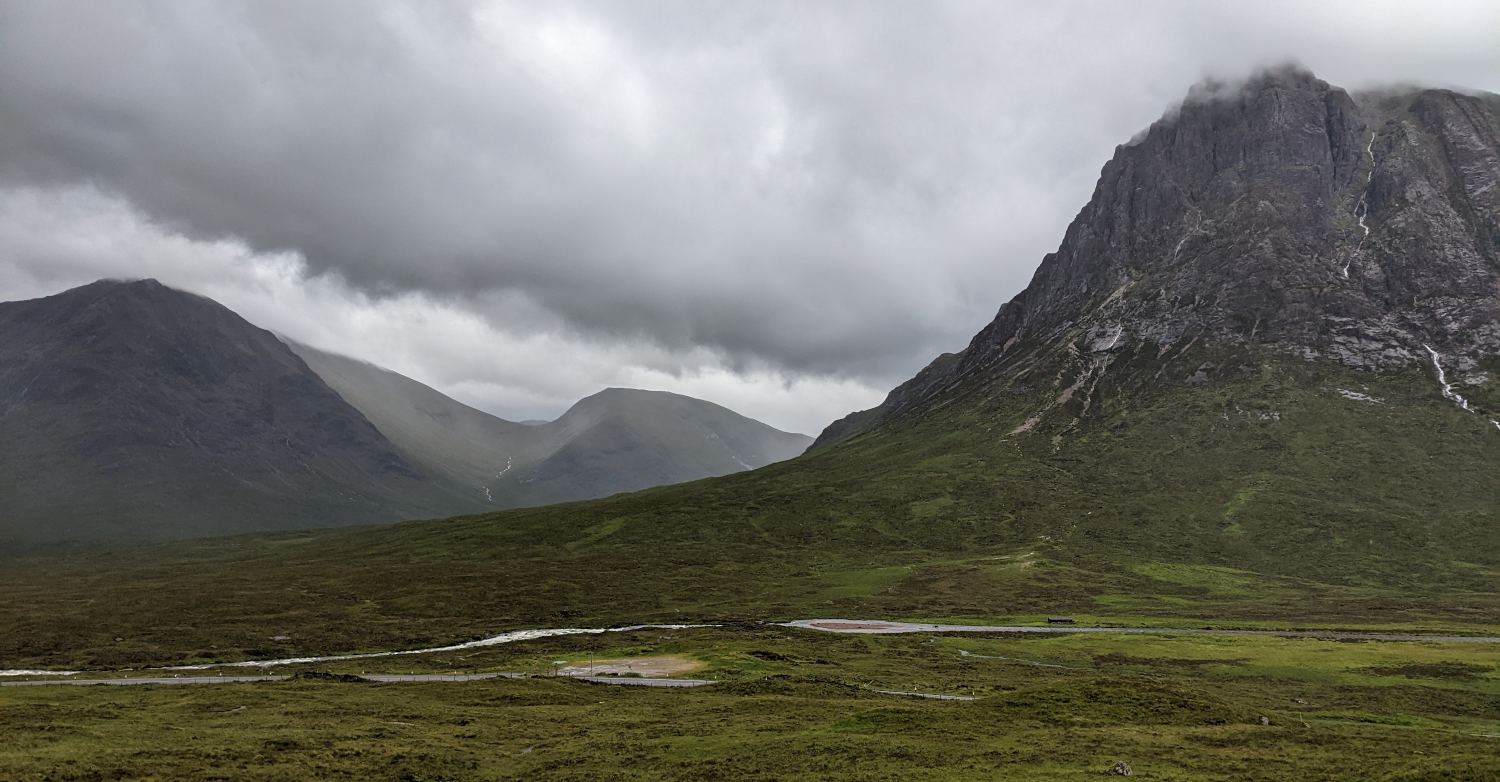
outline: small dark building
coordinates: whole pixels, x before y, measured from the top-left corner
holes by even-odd
[[[1050,624],[1074,624],[1074,619],[1071,617],[1048,617],[1047,622]]]

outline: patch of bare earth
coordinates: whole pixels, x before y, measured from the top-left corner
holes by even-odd
[[[663,678],[692,671],[703,666],[702,662],[674,656],[657,656],[604,660],[596,660],[591,667],[587,660],[557,669],[557,674],[567,676],[614,675],[636,674],[644,678]]]

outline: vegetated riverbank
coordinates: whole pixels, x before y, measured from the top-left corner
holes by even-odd
[[[1126,759],[1140,775],[1190,780],[1244,777],[1274,780],[1367,779],[1373,766],[1393,780],[1486,779],[1500,771],[1495,734],[1500,734],[1500,647],[1490,644],[1397,643],[1252,636],[1105,634],[854,635],[778,626],[738,626],[542,637],[506,644],[385,660],[384,673],[442,674],[457,670],[547,670],[561,662],[670,656],[700,661],[695,677],[719,679],[720,685],[664,691],[603,686],[555,678],[377,684],[340,681],[340,674],[375,673],[373,659],[322,663],[323,677],[205,687],[65,687],[0,689],[0,714],[8,739],[0,748],[0,778],[64,771],[75,776],[177,779],[229,769],[240,779],[312,778],[331,770],[372,779],[596,779],[622,775],[638,779],[1070,779]],[[880,694],[879,689],[964,695],[975,701],[934,701]]]
[[[902,622],[883,620],[808,619],[777,623],[781,626],[838,633],[875,634],[984,634],[988,635],[1067,634],[1095,634],[1253,636],[1317,639],[1339,641],[1374,641],[1428,643],[1500,643],[1500,636],[1446,636],[1442,635],[1333,631],[1223,629],[1158,627],[1146,625],[1128,626],[1080,626],[976,625]],[[149,671],[200,671],[214,669],[262,668],[319,663],[357,661],[374,662],[382,658],[450,653],[535,639],[574,635],[595,635],[646,630],[677,630],[716,627],[712,625],[661,624],[603,628],[548,628],[511,631],[471,641],[431,648],[226,662],[213,662],[139,669]],[[0,669],[0,677],[21,676],[32,678],[74,676],[82,672],[32,669]],[[565,675],[579,675],[583,670],[578,667],[569,667]]]

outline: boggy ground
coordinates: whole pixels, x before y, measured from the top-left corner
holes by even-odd
[[[722,682],[708,687],[670,690],[586,683],[565,678],[500,679],[463,683],[355,683],[303,678],[274,683],[191,686],[0,687],[0,779],[374,779],[378,780],[653,779],[763,780],[910,779],[1075,780],[1125,759],[1143,778],[1181,780],[1488,780],[1500,778],[1500,644],[1356,643],[1267,637],[838,635],[775,626],[748,625],[554,638],[394,661],[352,661],[321,666],[334,673],[476,670],[545,671],[557,662],[675,656],[703,663],[692,675]],[[878,688],[978,696],[973,702],[937,701],[878,694]]]

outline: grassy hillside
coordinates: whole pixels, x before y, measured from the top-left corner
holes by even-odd
[[[80,560],[35,562],[6,572],[0,592],[0,664],[85,666],[402,646],[466,637],[504,628],[671,619],[794,618],[819,615],[1033,619],[1058,611],[1119,622],[1436,627],[1500,627],[1500,536],[1496,536],[1500,429],[1442,399],[1433,380],[1419,371],[1373,374],[1258,352],[1202,351],[1161,359],[1142,355],[1041,357],[1003,382],[976,382],[893,424],[805,457],[747,473],[587,502],[377,528],[255,535],[134,549]]]

